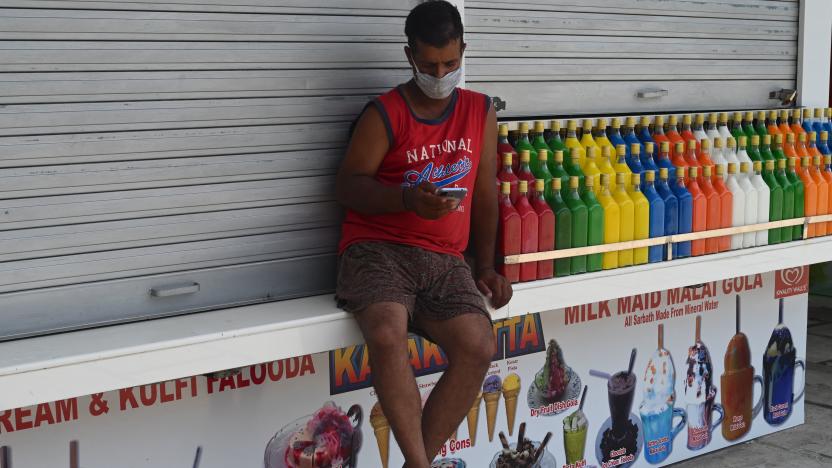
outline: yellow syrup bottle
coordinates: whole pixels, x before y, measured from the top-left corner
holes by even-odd
[[[604,213],[604,244],[607,244],[619,242],[620,236],[620,226],[621,216],[619,207],[610,190],[610,174],[600,174],[600,181],[601,186],[597,198],[603,209]],[[602,259],[602,267],[604,270],[617,268],[619,265],[619,255],[617,251],[604,253]]]
[[[599,118],[597,121],[596,127],[594,135],[594,140],[599,148],[603,148],[604,146],[608,146],[614,149],[614,145],[608,137],[606,133],[607,123],[607,119]]]
[[[583,126],[582,130],[582,134],[580,142],[584,149],[591,147],[595,147],[600,149],[600,147],[595,141],[592,134],[593,127],[591,119],[584,119],[582,124]],[[581,162],[582,164],[582,169],[586,158],[582,158]]]
[[[567,135],[564,144],[569,149],[565,154],[571,154],[571,149],[574,148],[578,149],[579,157],[581,168],[585,162],[586,156],[586,152],[580,141],[578,140],[576,131],[577,127],[575,120],[569,120],[567,123]]]
[[[650,209],[649,202],[641,190],[641,185],[640,174],[632,174],[631,179],[632,183],[628,190],[630,197],[633,201],[634,205],[634,240],[640,240],[649,238],[649,215]],[[637,265],[648,263],[648,247],[642,247],[633,249],[633,262]]]
[[[613,166],[616,174],[625,174],[625,185],[628,191],[632,185],[632,171],[626,162],[626,145],[621,144],[616,146],[616,153],[617,157],[616,161]]]
[[[583,172],[586,180],[592,179],[593,193],[597,196],[600,191],[600,178],[601,172],[596,163],[596,157],[599,152],[597,148],[593,147],[587,148],[586,161],[583,168]]]
[[[635,218],[633,201],[626,189],[626,179],[627,175],[619,172],[616,176],[616,187],[613,193],[613,198],[618,205],[620,210],[620,220],[619,241],[622,242],[634,240],[634,224]],[[621,267],[633,265],[633,249],[625,249],[619,251],[619,266]]]
[[[601,173],[609,175],[609,178],[611,186],[611,190],[614,191],[616,178],[616,172],[612,163],[615,159],[611,156],[615,154],[615,149],[609,146],[605,146],[601,148],[601,156],[596,158],[596,166],[600,169]]]

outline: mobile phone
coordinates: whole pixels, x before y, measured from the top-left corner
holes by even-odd
[[[439,190],[438,195],[442,197],[455,199],[461,201],[466,197],[468,192],[467,188],[455,188],[443,188]]]

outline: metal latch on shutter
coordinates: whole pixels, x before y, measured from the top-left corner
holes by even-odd
[[[787,106],[792,105],[796,99],[797,95],[797,90],[791,89],[782,88],[777,91],[773,91],[769,93],[769,99],[775,99],[780,100],[782,105]]]
[[[176,296],[195,293],[199,291],[200,287],[199,283],[193,282],[182,283],[150,288],[150,295],[153,297],[167,297]]]
[[[668,95],[669,93],[667,89],[648,89],[642,90],[637,91],[636,96],[639,99],[654,99],[663,97]]]
[[[499,97],[493,97],[492,99],[495,109],[496,113],[507,108],[506,107],[507,103]]]

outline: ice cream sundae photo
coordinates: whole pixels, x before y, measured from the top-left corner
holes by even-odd
[[[545,449],[551,439],[552,433],[548,432],[545,436],[542,442],[537,442],[525,437],[525,423],[521,423],[518,432],[517,442],[510,444],[504,433],[500,432],[499,436],[502,446],[502,450],[496,454],[490,465],[491,468],[552,468],[556,467],[556,461],[553,455]]]
[[[553,416],[563,412],[577,405],[582,385],[580,377],[566,364],[562,349],[553,338],[548,343],[545,362],[542,369],[536,373],[533,385],[530,385],[527,397],[529,407],[534,415],[545,416]]]
[[[684,382],[684,398],[687,413],[688,439],[687,445],[690,450],[697,450],[703,448],[711,441],[711,434],[713,429],[720,424],[724,416],[722,406],[715,403],[717,389],[713,384],[713,367],[709,351],[701,339],[701,316],[697,316],[695,328],[695,342],[688,350],[686,365],[687,369]],[[720,413],[716,422],[712,422],[714,412]]]

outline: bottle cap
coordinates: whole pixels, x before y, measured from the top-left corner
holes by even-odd
[[[575,160],[579,161],[580,159],[580,152],[579,148],[571,148],[570,155],[570,160],[574,162]]]
[[[611,121],[611,126],[614,128],[619,128],[621,125],[620,118],[612,118]],[[604,122],[606,122],[604,118],[600,120],[604,120]],[[600,123],[599,122],[599,127],[601,127]]]
[[[528,193],[528,181],[526,180],[520,180],[518,184],[518,189],[521,194],[525,194]]]
[[[616,183],[619,185],[624,184],[626,180],[626,174],[624,173],[619,172],[617,173],[616,174]]]
[[[626,155],[626,145],[622,144],[618,144],[620,145],[616,145],[616,152],[617,156],[621,157]]]
[[[544,148],[545,149],[541,149],[537,150],[538,158],[539,161],[547,161],[548,157],[548,150]]]
[[[656,115],[654,119],[654,125],[658,127],[664,125],[664,117],[660,115]]]
[[[744,120],[746,121],[750,121],[753,120],[753,112],[749,111],[747,111],[744,116]]]
[[[753,135],[752,134],[751,141],[752,146],[758,146],[759,144],[759,135],[755,135],[757,134]]]
[[[562,163],[563,161],[563,151],[561,150],[555,150],[554,153],[554,159],[556,163]]]
[[[664,180],[668,178],[668,168],[664,167],[660,168],[659,169],[659,177]]]
[[[710,113],[708,116],[708,120],[711,125],[712,123],[712,125],[717,123],[717,114],[715,113]]]
[[[631,153],[633,155],[640,155],[640,144],[636,143],[632,143],[630,147]]]
[[[645,181],[648,182],[654,182],[655,180],[655,172],[651,170],[647,170],[649,171],[645,171]]]
[[[501,193],[505,195],[510,195],[510,183],[508,182],[502,182],[501,185]]]
[[[576,176],[571,176],[569,180],[569,185],[570,189],[577,189],[579,186],[579,178]]]
[[[669,142],[665,141],[660,142],[660,146],[661,152],[669,152]]]
[[[781,110],[780,113],[780,118],[785,121],[789,117],[789,113],[788,110]]]
[[[701,125],[704,124],[704,116],[701,114],[696,114],[695,116],[695,120],[694,120],[697,125]]]
[[[521,122],[519,125],[519,130],[520,134],[527,134],[529,130],[529,126],[527,122]]]
[[[804,133],[800,133],[798,136],[799,141],[803,143],[807,142],[806,141],[806,134]]]
[[[685,114],[684,116],[683,114],[683,125],[690,125],[692,121],[692,119],[690,115],[689,114]]]
[[[586,155],[587,159],[594,159],[596,156],[597,148],[594,146],[589,146],[586,150]]]
[[[551,120],[550,123],[550,129],[554,132],[559,132],[560,130],[560,121],[556,120]]]
[[[724,112],[720,112],[719,115],[719,123],[723,124],[727,124],[728,122],[728,114]]]
[[[725,169],[724,165],[720,164],[714,166],[716,173],[716,175],[720,177],[720,178],[724,176],[725,170]]]
[[[567,123],[567,130],[570,131],[575,131],[577,127],[576,124],[577,123],[573,120],[568,120]]]
[[[778,165],[778,169],[785,169],[786,165],[786,160],[782,159],[781,158],[778,162],[777,167]],[[795,164],[794,159],[790,159],[790,163],[793,167]]]
[[[687,167],[683,166],[681,166],[676,168],[676,178],[679,179],[684,179],[686,176],[687,171]]]
[[[794,135],[793,133],[787,133],[786,136],[786,141],[791,144],[792,144],[795,142]]]
[[[731,163],[728,163],[728,174],[736,174],[737,172],[737,164],[733,162],[729,162]],[[723,167],[721,165],[717,165],[718,168],[719,168]],[[718,174],[722,171],[718,170],[717,172]]]
[[[584,132],[585,132],[589,131],[592,127],[592,120],[590,119],[584,119],[582,125]]]
[[[608,145],[603,145],[601,149],[601,153],[603,158],[609,159],[611,155],[611,147]]]
[[[714,138],[714,147],[717,148],[723,148],[723,143],[722,138],[718,137]]]
[[[685,150],[685,144],[681,142],[677,142],[675,145],[675,149],[676,153],[683,153]]]
[[[640,119],[640,125],[643,127],[648,127],[650,123],[650,118],[647,116],[642,116]]]
[[[601,186],[608,187],[609,185],[609,174],[607,173],[604,173],[600,174],[600,182]]]
[[[747,162],[743,162],[741,163],[740,164],[740,169],[741,173],[745,173],[749,172],[750,168],[750,164]]]
[[[775,165],[773,160],[766,160],[765,167],[768,171],[774,170]]]
[[[535,190],[538,192],[543,192],[545,188],[545,180],[541,179],[536,179],[535,182]]]
[[[700,140],[700,144],[701,148],[702,151],[706,151],[710,149],[710,140],[706,138],[704,138]]]
[[[607,126],[607,120],[603,118],[599,118],[597,121],[597,128],[600,130],[605,130]]]
[[[796,120],[800,119],[801,117],[801,110],[799,109],[794,109],[792,112],[792,118]],[[804,115],[806,115],[805,112]]]
[[[808,168],[810,164],[810,157],[806,156],[805,156],[801,158],[801,167],[806,168]]]
[[[535,133],[539,134],[543,133],[545,128],[544,123],[545,122],[539,121],[535,121],[534,126]]]
[[[819,119],[823,116],[823,109],[821,108],[815,108],[813,114],[814,114],[814,118]]]
[[[556,177],[552,179],[552,187],[555,192],[560,191],[562,187],[562,183],[561,178],[557,177]]]
[[[763,136],[763,144],[768,145],[772,144],[771,143],[771,135],[767,134]]]
[[[728,137],[727,140],[727,147],[730,148],[736,148],[736,142],[734,138],[732,137]]]
[[[504,166],[508,165],[508,166],[512,165],[512,161],[513,157],[512,153],[503,153],[503,158],[502,156],[503,164]],[[527,149],[526,152],[528,152]]]
[[[634,127],[635,125],[635,119],[632,117],[627,117],[625,120],[625,126],[628,127]]]
[[[594,186],[594,182],[593,177],[585,177],[585,182],[584,180],[585,187],[590,188],[591,188]]]
[[[821,140],[821,141],[828,140],[828,131],[824,131],[826,130],[822,131],[820,136]]]
[[[813,158],[813,165],[815,166],[819,166],[821,162],[821,156],[819,155],[814,155]]]
[[[531,159],[531,153],[529,153],[529,150],[520,150],[520,162],[523,163],[528,163]]]
[[[498,128],[498,136],[503,137],[507,137],[508,135],[508,125],[506,124],[500,124]]]
[[[740,136],[739,139],[739,146],[741,147],[745,147],[747,144],[747,137],[745,136]]]
[[[766,116],[765,111],[758,111],[757,114],[757,120],[761,122],[761,123],[764,122]]]
[[[695,139],[691,139],[687,141],[688,145],[689,150],[690,149],[694,149],[696,148],[697,142]]]
[[[677,125],[678,121],[678,117],[675,115],[670,115],[668,118],[668,124],[671,125]]]
[[[761,172],[762,168],[762,162],[760,161],[754,161],[753,165],[754,167],[754,171],[757,172]]]
[[[772,121],[773,124],[777,117],[777,111],[775,110],[771,110],[768,115],[770,120]]]
[[[735,122],[740,121],[741,121],[743,116],[742,112],[736,111],[733,114],[733,119]]]
[[[783,135],[778,133],[779,134],[776,134],[774,138],[777,145],[781,145],[783,142]]]
[[[810,143],[813,141],[815,141],[817,137],[817,133],[814,131],[810,132],[809,133],[808,139]]]
[[[640,184],[641,183],[640,178],[640,174],[636,173],[633,173],[631,177],[632,185],[637,188]]]
[[[653,142],[648,142],[644,144],[646,153],[648,154],[652,154],[654,151],[654,146]]]
[[[693,166],[688,168],[689,173],[690,177],[695,179],[696,178],[698,177],[698,168],[695,166]]]
[[[832,164],[832,155],[824,155],[823,159],[825,165],[829,165]]]
[[[711,166],[705,166],[702,168],[703,172],[703,176],[706,178],[711,178],[712,176]]]

